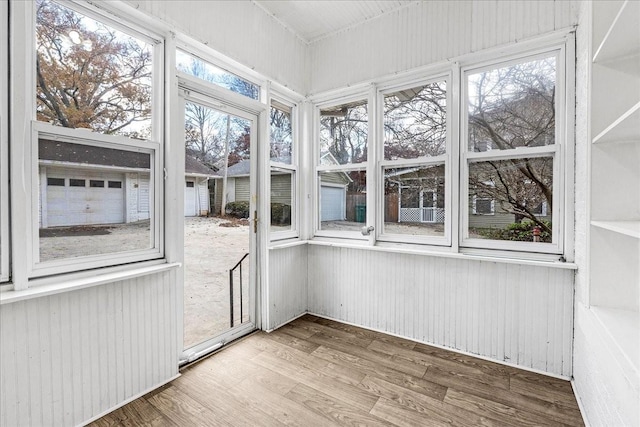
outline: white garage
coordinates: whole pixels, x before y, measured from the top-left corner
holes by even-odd
[[[106,224],[121,223],[125,222],[125,174],[88,172],[83,170],[71,171],[62,170],[48,174],[46,178],[46,221],[48,226],[60,226]]]
[[[326,221],[345,220],[346,216],[346,188],[342,186],[321,185],[320,204],[321,207],[320,212],[321,221]]]

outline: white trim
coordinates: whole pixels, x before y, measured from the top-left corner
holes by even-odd
[[[566,207],[565,192],[565,182],[572,182],[565,178],[565,146],[574,144],[573,140],[566,140],[568,114],[574,111],[566,103],[565,94],[575,82],[567,80],[565,64],[568,56],[566,48],[567,40],[573,40],[572,34],[566,34],[563,42],[554,44],[545,44],[541,42],[539,47],[533,47],[527,51],[485,61],[480,64],[469,64],[460,68],[462,95],[460,109],[461,119],[459,125],[461,130],[460,147],[461,152],[460,159],[461,176],[460,189],[460,206],[462,214],[459,222],[460,246],[467,248],[482,248],[503,250],[528,251],[562,255],[566,229],[573,227],[573,223],[565,224],[566,219],[560,211],[572,211],[572,207]],[[468,83],[467,75],[550,57],[554,57],[556,62],[555,133],[555,144],[539,147],[521,147],[509,150],[492,150],[484,152],[471,152],[468,147]],[[469,223],[471,212],[468,201],[469,197],[469,164],[474,162],[528,157],[553,157],[553,191],[554,199],[552,216],[553,220],[552,243],[517,242],[469,238]]]
[[[8,281],[9,277],[9,185],[8,159],[9,153],[8,147],[9,127],[8,113],[9,91],[7,86],[9,77],[8,68],[8,56],[9,38],[8,29],[9,25],[8,2],[4,1],[0,3],[0,22],[2,22],[2,26],[0,30],[0,93],[2,97],[0,100],[0,283]]]
[[[43,280],[35,280],[30,283],[29,289],[22,290],[18,290],[11,292],[0,292],[0,305],[8,304],[35,298],[43,297],[102,285],[160,273],[181,267],[179,263],[167,263],[163,262],[146,266],[130,268],[118,271],[108,270],[99,274],[93,273],[90,275],[67,275],[57,277],[55,281],[50,278]]]

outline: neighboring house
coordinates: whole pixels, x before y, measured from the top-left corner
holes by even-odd
[[[249,201],[250,195],[250,160],[246,159],[239,162],[229,167],[227,171],[227,192],[226,199],[227,203],[237,201]],[[291,198],[291,175],[287,173],[280,173],[276,171],[271,171],[271,203],[279,203],[291,206],[292,201]],[[220,170],[215,177],[215,193],[214,208],[216,212],[220,211],[222,200],[222,173]]]
[[[387,181],[391,184],[386,195],[386,206],[397,206],[397,211],[385,212],[385,221],[392,222],[444,223],[445,218],[444,199],[444,181],[436,175],[432,176],[419,168],[413,168],[390,172],[386,177]]]
[[[39,228],[66,226],[128,223],[150,219],[149,187],[150,183],[150,158],[149,154],[42,139],[39,143]],[[187,156],[186,169],[185,216],[206,215],[209,209],[207,179],[215,175],[214,171],[193,158]]]
[[[205,216],[209,214],[210,210],[210,198],[209,181],[219,176],[216,171],[209,167],[193,156],[186,154],[185,161],[185,195],[184,202],[185,216],[189,217],[194,216]]]

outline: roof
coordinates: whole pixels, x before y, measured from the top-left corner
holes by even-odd
[[[198,175],[215,176],[219,176],[214,169],[208,166],[198,159],[192,155],[186,154],[185,157],[185,175],[193,174]]]
[[[39,160],[44,161],[51,161],[99,166],[104,166],[141,169],[150,169],[151,156],[146,153],[102,147],[43,139],[39,139]],[[185,174],[216,176],[216,171],[188,153],[185,157]]]
[[[246,159],[239,162],[227,168],[227,177],[242,176],[248,176],[250,172],[250,160]]]
[[[147,153],[123,150],[72,143],[43,139],[39,139],[39,160],[52,161],[92,165],[144,169],[150,169],[151,156]]]

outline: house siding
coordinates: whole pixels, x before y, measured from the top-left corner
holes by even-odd
[[[292,175],[287,174],[285,175],[271,175],[271,203],[283,203],[281,204],[291,205],[291,183]]]

